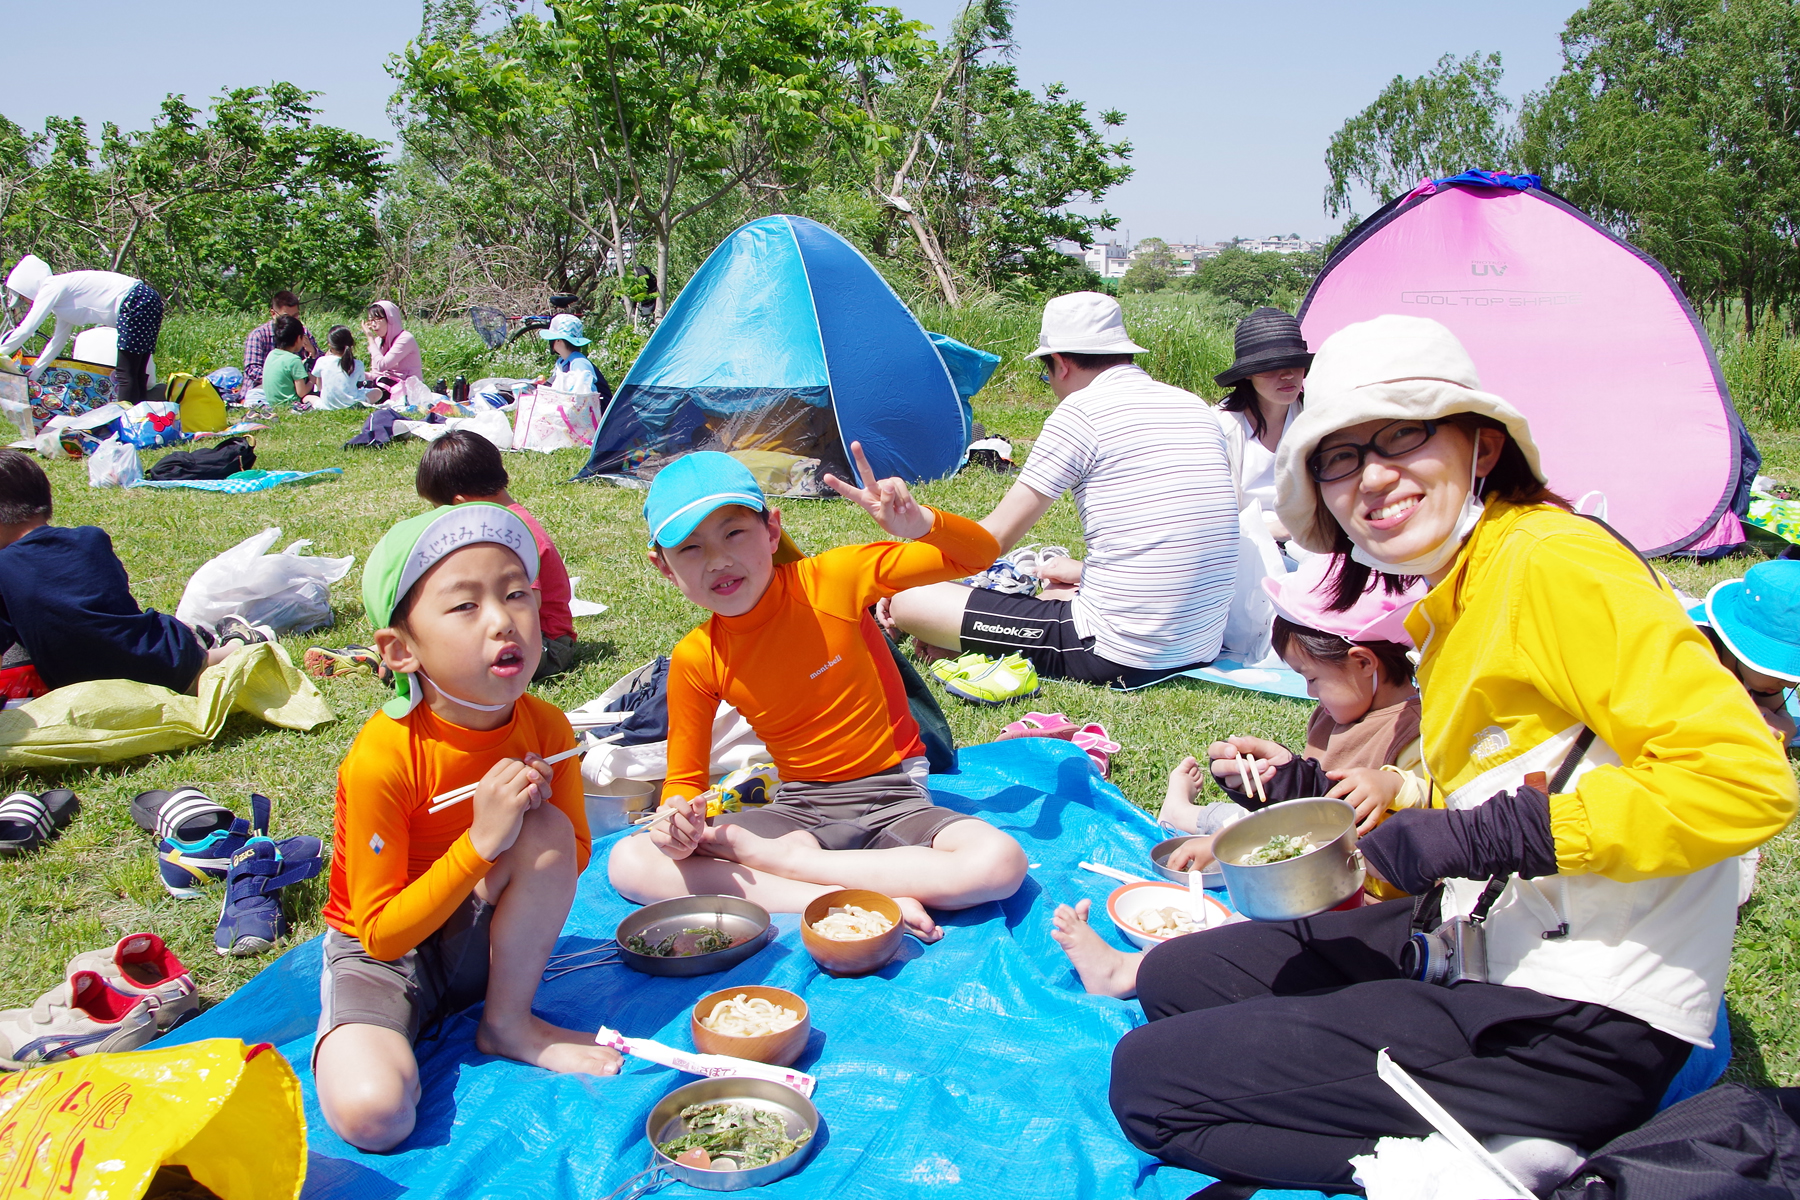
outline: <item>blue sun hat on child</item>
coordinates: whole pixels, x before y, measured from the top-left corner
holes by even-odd
[[[682,456],[661,469],[655,477],[644,506],[644,517],[649,527],[652,547],[674,547],[686,539],[711,512],[728,505],[740,505],[758,511],[767,511],[765,495],[750,470],[731,455],[714,451],[698,451]]]
[[[1721,582],[1712,589],[1703,603],[1688,610],[1695,622],[1709,624],[1728,648],[1743,664],[1760,673],[1800,684],[1800,560],[1779,559],[1751,566],[1743,579]]]
[[[369,556],[362,579],[366,615],[374,628],[388,627],[401,600],[428,570],[454,551],[483,542],[506,546],[518,555],[530,580],[535,581],[539,571],[539,553],[532,533],[519,516],[503,506],[483,501],[443,507],[400,521],[383,536]],[[407,674],[396,674],[396,695],[382,710],[395,720],[407,716],[422,699],[422,688]]]
[[[548,328],[539,331],[540,338],[546,341],[563,340],[576,347],[583,347],[590,344],[590,339],[585,335],[584,326],[580,318],[568,313],[561,313],[553,317]]]

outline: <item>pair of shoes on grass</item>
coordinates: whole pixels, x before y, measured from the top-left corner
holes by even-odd
[[[340,650],[323,647],[311,647],[304,653],[303,668],[314,677],[327,678],[363,672],[374,674],[382,683],[393,684],[393,672],[383,662],[379,653],[371,647],[352,644]]]
[[[42,793],[15,792],[0,799],[0,856],[14,856],[33,852],[61,835],[79,812],[80,804],[76,794],[68,789],[55,789]]]
[[[930,671],[951,694],[972,703],[995,704],[1036,695],[1041,687],[1035,667],[1020,654],[1010,654],[997,659],[972,652],[931,664]]]
[[[215,935],[215,949],[220,955],[245,956],[266,952],[289,928],[278,897],[281,888],[318,875],[325,865],[321,840],[303,835],[274,840],[268,834],[272,805],[262,794],[251,795],[252,820],[240,818],[194,787],[142,792],[130,804],[134,822],[158,837],[158,869],[164,886],[176,899],[198,898],[211,883],[222,881],[226,887]]]
[[[26,1008],[0,1011],[0,1068],[9,1070],[96,1053],[134,1050],[199,1011],[196,986],[189,971],[154,932],[128,934],[111,947],[77,954],[66,966],[64,981]]]

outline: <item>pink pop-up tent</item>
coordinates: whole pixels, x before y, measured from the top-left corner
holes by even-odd
[[[1741,514],[1759,458],[1735,411],[1703,327],[1673,280],[1657,261],[1605,230],[1576,208],[1537,187],[1536,177],[1471,174],[1422,186],[1374,215],[1349,236],[1314,283],[1300,311],[1303,333],[1312,348],[1346,325],[1386,313],[1424,315],[1442,322],[1461,339],[1476,364],[1484,388],[1515,404],[1530,420],[1552,488],[1593,513],[1602,494],[1606,521],[1646,554],[1703,553],[1742,542]]]

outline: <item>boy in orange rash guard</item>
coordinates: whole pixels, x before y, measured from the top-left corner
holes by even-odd
[[[312,1062],[321,1109],[338,1136],[366,1151],[389,1150],[410,1135],[421,1093],[413,1041],[443,1017],[485,999],[476,1041],[480,1050],[564,1073],[612,1074],[620,1059],[585,1033],[556,1027],[532,1014],[531,1002],[591,851],[577,762],[543,760],[576,744],[569,722],[558,709],[525,693],[541,652],[535,539],[520,517],[498,504],[476,503],[440,507],[396,525],[378,544],[365,567],[363,589],[376,647],[396,676],[397,697],[368,720],[340,768],[321,984],[322,1012]],[[432,814],[433,797],[473,783],[473,797]]]
[[[825,483],[866,510],[886,532],[915,541],[841,547],[802,561],[775,566],[782,525],[748,470],[727,454],[689,453],[658,473],[644,509],[652,534],[651,562],[688,598],[715,614],[676,645],[668,677],[669,773],[664,790],[667,819],[615,845],[608,867],[615,888],[640,903],[688,894],[739,894],[772,911],[798,912],[823,893],[852,885],[884,892],[899,903],[909,928],[929,941],[942,935],[924,906],[956,910],[1014,894],[1027,866],[1018,843],[978,818],[933,805],[925,784],[925,752],[893,661],[868,606],[898,590],[968,575],[989,566],[999,551],[993,536],[973,521],[919,505],[897,477],[878,481],[858,443],[851,450],[867,490],[826,475]],[[768,748],[783,782],[772,804],[708,821],[694,798],[708,786],[712,723],[720,699],[737,707]]]

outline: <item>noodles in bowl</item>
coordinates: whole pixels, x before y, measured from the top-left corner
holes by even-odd
[[[818,935],[836,941],[857,941],[881,936],[893,928],[894,924],[886,915],[852,904],[832,908],[827,915],[813,922],[811,928]]]
[[[709,1015],[700,1019],[700,1024],[711,1032],[734,1037],[761,1037],[790,1030],[801,1022],[800,1013],[762,997],[749,997],[743,992],[717,1003]]]

